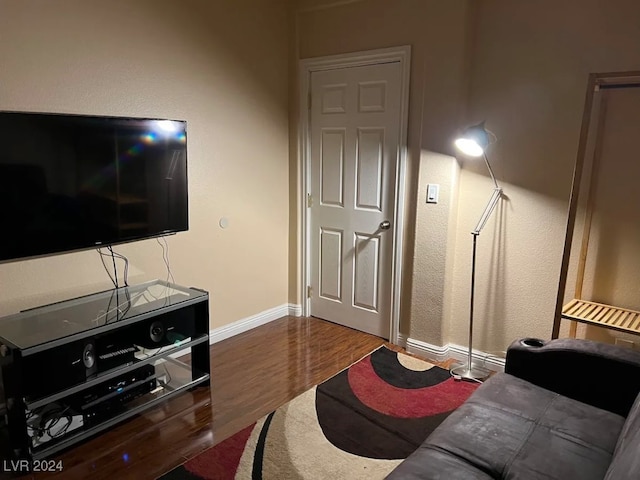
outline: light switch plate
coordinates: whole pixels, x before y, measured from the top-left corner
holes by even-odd
[[[427,187],[427,196],[426,203],[438,204],[439,194],[439,184],[428,184]]]

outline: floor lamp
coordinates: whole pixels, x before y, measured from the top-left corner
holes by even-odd
[[[451,376],[461,379],[480,382],[489,376],[490,370],[473,364],[472,342],[473,338],[474,308],[477,239],[496,206],[502,195],[502,188],[498,185],[487,157],[485,151],[489,144],[489,136],[483,122],[466,129],[463,133],[455,142],[456,147],[463,153],[471,157],[483,157],[494,184],[494,191],[481,216],[475,228],[471,233],[473,238],[471,277],[468,353],[467,363],[450,369]]]

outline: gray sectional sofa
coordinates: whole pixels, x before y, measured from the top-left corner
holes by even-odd
[[[389,480],[410,479],[504,479],[613,480],[640,479],[640,352],[585,340],[562,339],[545,342],[533,339],[515,341],[508,349],[504,373],[495,374],[437,428],[418,449],[388,476]]]

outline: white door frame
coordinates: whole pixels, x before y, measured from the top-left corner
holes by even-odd
[[[306,59],[300,60],[299,75],[299,125],[298,153],[299,179],[301,187],[299,200],[301,233],[300,254],[301,265],[299,281],[302,298],[302,316],[310,316],[310,299],[307,293],[307,286],[311,284],[310,273],[310,219],[308,213],[307,200],[310,189],[311,155],[310,142],[310,111],[309,107],[311,76],[313,72],[349,67],[364,66],[385,63],[399,62],[401,67],[401,96],[398,153],[396,161],[396,170],[395,209],[392,220],[394,231],[393,241],[391,317],[389,337],[391,343],[398,344],[400,315],[402,264],[404,245],[404,202],[406,186],[407,133],[411,47],[407,46],[396,47]]]

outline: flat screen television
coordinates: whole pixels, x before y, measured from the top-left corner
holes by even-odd
[[[109,245],[181,231],[188,230],[187,147],[185,121],[16,112],[0,112],[0,262],[17,259]]]

